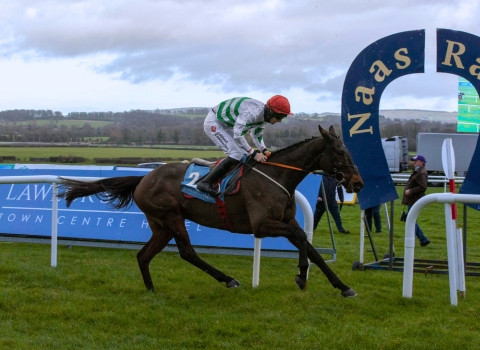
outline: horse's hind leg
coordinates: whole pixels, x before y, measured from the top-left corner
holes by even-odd
[[[216,269],[212,266],[207,263],[199,257],[191,244],[187,231],[185,227],[183,219],[178,221],[176,225],[177,230],[174,236],[180,256],[185,260],[208,274],[214,278],[219,282],[225,282],[228,289],[229,288],[234,288],[240,286],[240,282],[233,278]]]
[[[154,286],[151,277],[149,269],[149,265],[154,256],[160,252],[168,243],[174,236],[163,229],[156,223],[151,220],[148,220],[150,227],[152,231],[152,236],[142,249],[137,253],[137,259],[138,263],[145,285],[148,290],[154,291]]]

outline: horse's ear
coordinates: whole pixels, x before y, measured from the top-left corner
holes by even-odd
[[[318,127],[321,135],[325,138],[328,138],[329,137],[329,133],[319,125]]]
[[[332,124],[329,128],[329,133],[337,138],[339,137],[337,136],[334,128]]]

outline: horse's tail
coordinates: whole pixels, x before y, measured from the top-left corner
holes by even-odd
[[[133,202],[133,195],[137,186],[144,176],[126,176],[124,177],[115,177],[98,180],[92,182],[61,178],[60,187],[64,188],[64,191],[59,193],[58,197],[65,199],[68,208],[74,199],[91,195],[95,195],[102,200],[108,202],[116,209],[127,208],[131,206]]]

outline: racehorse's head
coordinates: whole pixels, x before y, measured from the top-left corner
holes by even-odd
[[[353,161],[350,153],[335,132],[333,126],[330,126],[329,131],[326,130],[319,126],[320,132],[326,144],[326,149],[322,156],[323,160],[327,160],[323,165],[323,169],[326,175],[334,177],[337,181],[343,185],[348,193],[355,192],[359,192],[364,187],[364,183]]]

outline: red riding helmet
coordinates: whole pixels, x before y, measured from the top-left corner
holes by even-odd
[[[287,98],[283,96],[279,95],[275,95],[269,99],[266,103],[266,106],[271,110],[276,113],[288,115],[293,115],[291,112],[290,108],[290,104]]]

